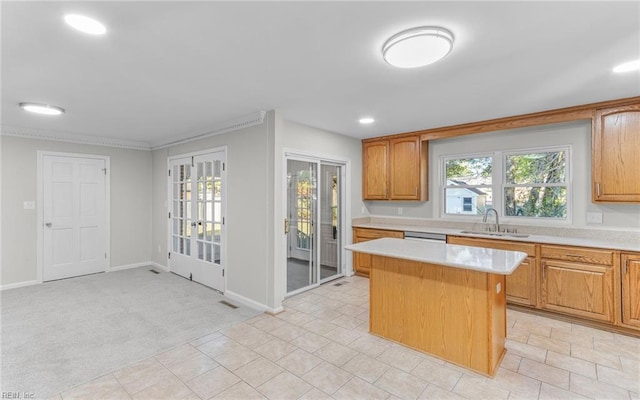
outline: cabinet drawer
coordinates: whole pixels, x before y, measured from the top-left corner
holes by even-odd
[[[389,237],[394,238],[404,238],[404,233],[400,231],[377,230],[375,229],[355,229],[355,242],[360,241],[371,240],[381,238],[385,238]]]
[[[614,252],[608,250],[590,249],[573,247],[542,245],[541,248],[541,257],[544,258],[561,260],[594,264],[613,266],[613,258]]]

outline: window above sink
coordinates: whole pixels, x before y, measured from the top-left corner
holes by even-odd
[[[559,146],[555,147],[523,149],[473,154],[445,155],[441,157],[441,170],[442,194],[441,215],[446,216],[483,216],[490,207],[498,210],[500,217],[523,221],[528,220],[566,221],[571,216],[569,171],[570,163],[570,146]]]

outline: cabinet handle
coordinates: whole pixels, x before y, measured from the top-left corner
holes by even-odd
[[[415,190],[415,197],[418,197],[418,187],[416,187]]]
[[[600,196],[600,183],[598,183],[600,182],[596,183],[596,197],[599,198]]]
[[[542,269],[542,276],[543,282],[546,278],[546,264],[544,261],[541,265]]]

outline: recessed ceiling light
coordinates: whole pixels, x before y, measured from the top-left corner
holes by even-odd
[[[49,115],[60,115],[66,112],[65,111],[64,108],[49,105],[45,104],[32,103],[28,102],[20,102],[19,107],[26,111],[40,114]]]
[[[617,73],[629,72],[631,71],[640,70],[640,60],[636,60],[628,62],[619,65],[614,68],[613,71]]]
[[[452,33],[446,29],[439,27],[419,27],[403,31],[393,36],[386,41],[382,48],[382,52],[384,60],[391,65],[401,68],[413,68],[431,64],[445,57],[451,51],[454,40]]]
[[[373,118],[369,117],[365,117],[360,119],[359,118],[359,123],[362,124],[370,124],[374,122],[375,120]]]
[[[101,35],[106,33],[106,29],[104,25],[98,21],[88,17],[76,14],[69,14],[64,17],[66,23],[72,27],[82,32],[95,35]]]

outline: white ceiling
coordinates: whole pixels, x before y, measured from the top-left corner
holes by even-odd
[[[613,74],[614,65],[640,58],[640,2],[162,2],[1,2],[1,55],[2,133],[76,135],[138,141],[151,147],[213,131],[226,122],[261,110],[279,109],[288,120],[359,138],[418,130],[640,95],[640,73]],[[388,37],[406,28],[439,24],[455,33],[454,49],[443,61],[420,69],[393,69],[381,59],[380,48]],[[63,23],[64,14],[73,12],[91,16],[107,24],[108,34],[99,37],[83,35]],[[60,118],[27,114],[16,105],[24,100],[63,106],[67,113]],[[374,116],[376,123],[362,127],[357,121],[362,116]]]

